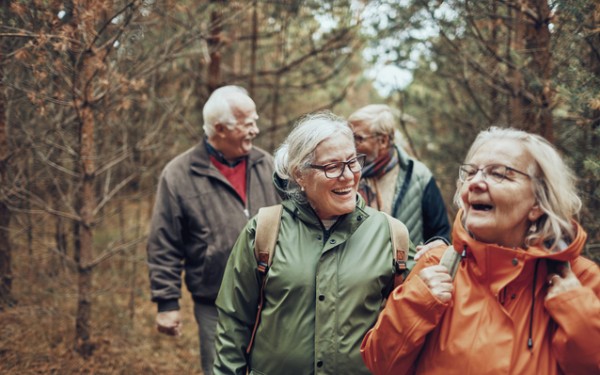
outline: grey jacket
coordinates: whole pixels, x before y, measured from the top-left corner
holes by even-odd
[[[185,282],[195,301],[212,303],[216,299],[227,260],[237,237],[249,219],[257,213],[260,207],[277,204],[280,200],[272,181],[273,159],[268,153],[258,148],[253,148],[248,158],[246,205],[227,180],[212,164],[204,141],[173,159],[164,169],[160,177],[150,230],[147,251],[152,300],[159,304],[159,311],[178,309],[178,300],[181,296],[181,273],[185,270]]]
[[[397,179],[392,207],[392,216],[403,222],[409,230],[411,241],[416,245],[435,236],[442,237],[449,241],[451,228],[441,193],[430,170],[421,162],[410,157],[401,148],[396,147],[399,156],[400,172]]]

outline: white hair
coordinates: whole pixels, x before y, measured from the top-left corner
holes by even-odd
[[[300,202],[305,202],[306,198],[300,189],[296,179],[306,171],[307,165],[313,162],[315,150],[320,143],[329,138],[335,136],[347,137],[354,145],[353,138],[353,132],[346,120],[329,112],[318,112],[320,113],[310,114],[303,117],[297,122],[294,128],[280,147],[276,150],[274,158],[275,166],[275,171],[278,177],[288,181],[285,191],[289,197]]]
[[[528,246],[541,241],[551,250],[555,248],[561,239],[572,239],[575,234],[571,220],[577,217],[582,205],[581,200],[577,193],[575,175],[565,163],[554,146],[541,136],[512,128],[503,128],[494,126],[484,131],[480,132],[471,146],[465,158],[465,162],[469,162],[473,156],[485,143],[505,139],[520,142],[530,153],[535,163],[529,166],[528,172],[532,177],[532,186],[537,202],[544,214],[535,222],[535,230],[529,231],[524,241]],[[460,191],[463,183],[458,180],[454,201],[459,207],[463,208],[463,203],[460,197]]]
[[[377,134],[384,134],[389,136],[390,142],[394,141],[394,134],[396,127],[396,116],[392,108],[384,104],[370,104],[359,109],[353,113],[348,117],[348,121],[352,124],[364,123],[367,124],[370,131]]]
[[[203,108],[203,121],[204,119],[203,129],[206,135],[210,138],[215,132],[215,124],[223,124],[232,129],[236,124],[236,119],[232,111],[231,102],[233,97],[240,96],[249,98],[248,93],[243,87],[233,85],[229,85],[218,88],[210,95]]]

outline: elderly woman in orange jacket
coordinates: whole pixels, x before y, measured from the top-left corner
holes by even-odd
[[[454,282],[446,267],[438,264],[445,248],[436,248],[423,255],[404,284],[393,292],[373,329],[364,338],[360,352],[368,368],[375,374],[600,374],[600,271],[595,263],[580,256],[587,234],[574,219],[582,205],[575,188],[573,175],[554,148],[542,137],[519,130],[493,127],[479,134],[460,169],[455,201],[460,207],[453,229],[453,248],[462,255]]]

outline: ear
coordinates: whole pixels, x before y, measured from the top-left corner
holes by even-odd
[[[304,191],[305,180],[304,176],[300,171],[296,169],[294,172],[294,176],[298,185],[300,186],[302,192],[303,191]]]
[[[214,128],[216,135],[221,136],[223,136],[226,129],[226,127],[224,124],[218,123],[214,125]]]
[[[392,141],[389,134],[383,134],[378,138],[380,144],[385,147],[390,147],[392,142]]]
[[[528,216],[529,221],[534,222],[535,222],[542,216],[543,212],[541,208],[537,202],[536,202],[529,211]]]

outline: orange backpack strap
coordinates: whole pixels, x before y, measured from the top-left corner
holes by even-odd
[[[261,286],[259,299],[257,309],[257,313],[251,337],[245,353],[250,354],[256,332],[260,321],[260,317],[264,302],[264,290],[266,282],[266,275],[272,262],[280,225],[283,206],[280,204],[276,205],[260,208],[258,212],[257,217],[254,252],[257,262],[257,266],[261,279]]]
[[[384,213],[389,225],[392,244],[394,251],[393,266],[395,275],[394,278],[394,288],[401,284],[403,282],[408,271],[408,266],[407,266],[409,251],[409,237],[407,228],[402,222],[394,218],[388,214]]]

